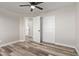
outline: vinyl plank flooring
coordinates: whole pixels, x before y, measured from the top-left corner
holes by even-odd
[[[51,49],[52,53],[54,51],[67,55],[74,55],[72,56],[77,55],[77,52],[74,51],[74,48],[65,47],[65,49],[62,45],[62,47],[57,47],[60,45],[57,46],[56,44],[55,46],[53,45],[50,46],[50,44],[46,44],[46,45],[43,43],[39,44],[41,46],[44,48],[45,48],[50,51]],[[39,43],[34,42],[29,43],[32,44],[36,45]],[[36,43],[37,44],[35,44],[35,43]],[[53,46],[54,46],[54,47],[53,48]],[[64,49],[63,50],[63,48],[64,48]],[[71,49],[71,50],[70,51],[70,49]]]
[[[24,56],[34,56],[36,55],[24,49],[23,48],[16,45],[12,45],[10,46],[14,49],[19,53]]]
[[[77,53],[71,48],[65,47],[65,48],[62,46],[58,46],[53,44],[41,43],[37,43],[33,41],[25,41],[23,42],[19,42],[9,45],[5,46],[0,48],[0,56],[77,56]]]

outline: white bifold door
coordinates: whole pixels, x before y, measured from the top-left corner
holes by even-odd
[[[43,17],[43,18],[42,22],[43,20],[42,24],[43,22],[42,27],[42,33],[43,31],[42,35],[43,34],[42,38],[43,36],[42,40],[43,39],[42,41],[50,43],[54,43],[55,39],[55,16],[47,16]]]
[[[33,20],[33,41],[38,42],[40,42],[40,17],[38,16],[39,17],[34,17]]]

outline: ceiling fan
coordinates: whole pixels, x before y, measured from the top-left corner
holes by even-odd
[[[24,7],[28,6],[32,9],[30,10],[31,12],[36,8],[40,10],[43,10],[43,8],[36,5],[43,3],[44,2],[29,2],[29,4],[27,5],[19,5],[20,7]]]

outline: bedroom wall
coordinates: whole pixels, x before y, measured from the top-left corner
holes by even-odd
[[[19,21],[20,19],[18,14],[14,13],[4,9],[0,9],[0,46],[6,44],[10,43],[11,42],[18,41],[20,37],[19,36],[19,32],[20,34],[19,29],[19,23],[20,25]]]
[[[76,47],[79,54],[79,3],[77,3],[76,6]]]
[[[40,14],[40,16],[44,16],[42,17],[49,16],[55,16],[55,43],[63,44],[64,45],[74,47],[76,44],[76,39],[75,34],[76,36],[76,32],[75,29],[76,31],[75,26],[75,5],[73,4],[68,6],[67,6],[54,10],[53,10],[49,12]]]

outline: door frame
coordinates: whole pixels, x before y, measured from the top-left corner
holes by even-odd
[[[23,19],[20,20],[20,28],[21,29],[20,32],[22,31],[22,33],[20,33],[20,35],[21,37],[20,37],[20,40],[25,41],[25,21],[24,22],[25,18],[28,18],[28,17],[25,17]],[[45,42],[43,41],[43,16],[40,16],[40,43]],[[54,43],[55,43],[55,32],[54,32]],[[57,21],[55,20],[55,16],[51,16],[54,17],[54,20],[55,20],[54,22]],[[55,31],[55,29],[54,30]],[[46,17],[46,16],[45,16]],[[32,18],[32,17],[31,18]],[[32,26],[33,27],[33,26]],[[22,29],[21,28],[22,28]],[[21,36],[22,35],[22,36]]]
[[[40,43],[44,42],[43,41],[43,31],[42,33],[43,29],[43,17],[40,16]]]

